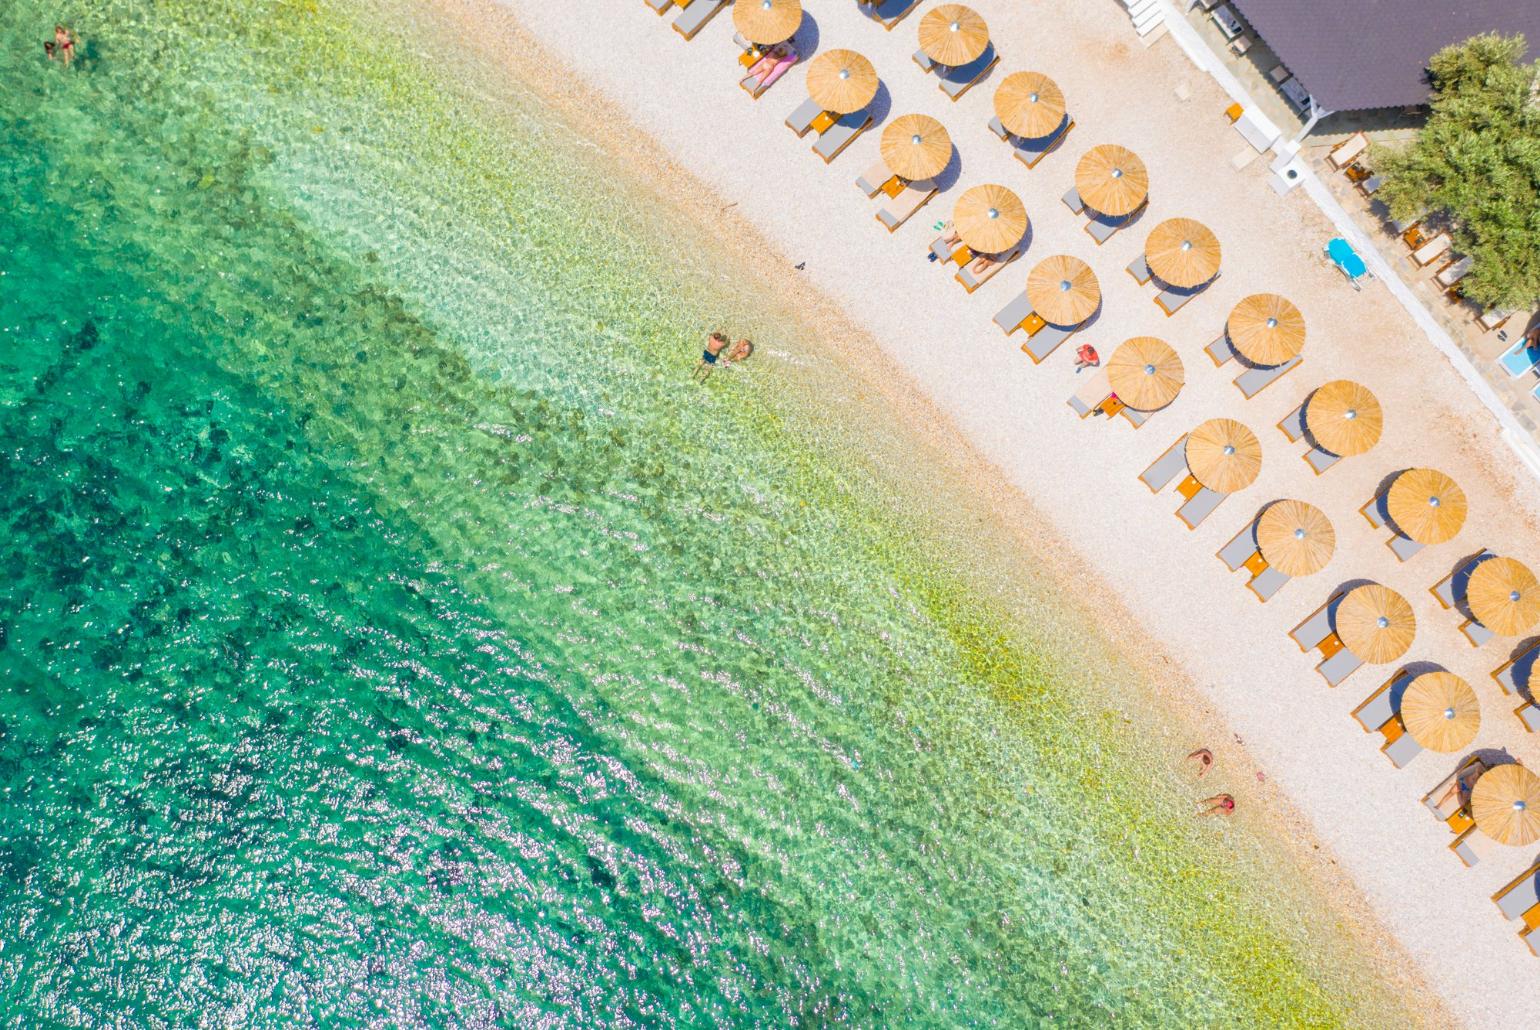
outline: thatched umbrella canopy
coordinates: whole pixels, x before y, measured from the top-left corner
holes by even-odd
[[[1172,218],[1158,224],[1146,239],[1145,256],[1149,268],[1162,282],[1178,288],[1191,289],[1208,282],[1219,272],[1221,261],[1221,247],[1215,234],[1201,223],[1190,218]]]
[[[1140,207],[1148,196],[1148,173],[1141,159],[1132,150],[1113,144],[1104,144],[1092,148],[1083,155],[1077,164],[1075,175],[1076,189],[1084,203],[1097,213],[1112,218],[1119,218],[1129,215]]]
[[[1275,294],[1260,293],[1248,296],[1235,305],[1227,321],[1226,329],[1228,338],[1237,351],[1250,362],[1262,366],[1275,366],[1283,364],[1298,355],[1303,348],[1306,336],[1305,322],[1297,307],[1290,300]]]
[[[1335,530],[1328,517],[1318,508],[1306,502],[1289,499],[1270,505],[1257,521],[1256,534],[1259,549],[1269,566],[1290,577],[1308,576],[1321,571],[1329,562],[1335,549]]]
[[[1510,557],[1494,557],[1481,561],[1470,575],[1466,591],[1466,599],[1472,613],[1481,625],[1499,635],[1516,636],[1524,633],[1540,619],[1540,588],[1532,571],[1522,563]]]
[[[1482,774],[1473,787],[1470,802],[1470,812],[1478,828],[1494,841],[1513,846],[1528,845],[1540,838],[1540,778],[1523,766],[1515,763],[1495,767]]]
[[[1467,512],[1467,501],[1463,491],[1453,479],[1439,471],[1427,468],[1413,468],[1402,473],[1396,478],[1387,492],[1386,505],[1390,518],[1396,527],[1410,539],[1426,545],[1443,543],[1453,538],[1462,528]]]
[[[994,110],[1008,132],[1025,139],[1039,139],[1050,135],[1062,124],[1066,111],[1064,94],[1053,80],[1038,72],[1022,71],[1006,76],[994,93]]]
[[[785,41],[795,34],[803,19],[801,0],[737,0],[733,5],[733,21],[738,32],[752,43],[763,45],[772,45]]]
[[[964,243],[977,253],[998,254],[1016,245],[1026,233],[1028,216],[1024,205],[1018,196],[1006,187],[995,184],[982,184],[969,189],[960,196],[954,208],[953,219],[956,230]]]
[[[960,4],[943,4],[928,12],[921,20],[919,27],[920,50],[932,60],[940,64],[953,67],[965,65],[982,55],[989,42],[989,31],[985,21],[975,10]]]
[[[808,64],[807,83],[810,97],[823,109],[844,115],[860,111],[872,102],[878,87],[878,77],[874,67],[867,58],[853,50],[835,49],[820,53]]]
[[[1361,384],[1348,380],[1335,380],[1322,385],[1309,397],[1304,414],[1305,426],[1322,448],[1335,455],[1346,457],[1362,454],[1373,448],[1379,439],[1383,428],[1383,411],[1375,395]]]
[[[1261,445],[1254,433],[1241,422],[1225,418],[1207,420],[1189,433],[1185,446],[1185,454],[1189,470],[1202,485],[1217,492],[1233,493],[1243,489],[1255,481],[1260,472],[1262,461]]]
[[[1099,308],[1101,296],[1100,286],[1094,272],[1086,262],[1068,255],[1053,255],[1038,263],[1028,275],[1027,293],[1035,311],[1051,324],[1058,326],[1079,325]]]
[[[1435,671],[1418,675],[1407,688],[1401,702],[1400,715],[1403,725],[1416,741],[1424,747],[1439,752],[1450,753],[1462,750],[1473,740],[1480,726],[1480,705],[1474,690],[1464,679],[1446,671]]]
[[[1126,405],[1139,411],[1154,411],[1172,403],[1186,381],[1181,359],[1167,343],[1154,337],[1134,337],[1121,344],[1109,359],[1106,369],[1110,384],[1117,397]]]
[[[899,177],[913,181],[930,179],[945,169],[952,157],[952,142],[946,128],[935,119],[921,114],[906,114],[893,119],[884,129],[880,139],[879,149],[884,162]]]

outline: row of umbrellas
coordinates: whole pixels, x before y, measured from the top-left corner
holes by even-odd
[[[1472,742],[1480,725],[1479,699],[1467,681],[1441,669],[1420,674],[1407,686],[1398,709],[1402,724],[1419,745],[1445,753],[1462,750]],[[1416,618],[1406,598],[1382,584],[1367,583],[1350,590],[1338,603],[1333,626],[1344,647],[1366,662],[1381,664],[1402,658],[1415,638]],[[1264,561],[1289,577],[1312,575],[1328,565],[1336,544],[1335,528],[1319,507],[1289,498],[1269,505],[1256,521],[1256,540]],[[1415,468],[1398,475],[1386,494],[1386,511],[1398,530],[1416,542],[1431,545],[1451,540],[1464,524],[1468,501],[1455,480],[1435,469]],[[1477,780],[1470,801],[1471,818],[1483,833],[1502,844],[1524,845],[1540,839],[1540,777],[1516,763],[1490,769]],[[1338,379],[1313,391],[1304,410],[1305,427],[1320,446],[1341,457],[1362,454],[1378,443],[1384,414],[1374,393],[1358,383]],[[1540,620],[1540,586],[1531,570],[1513,558],[1495,557],[1480,562],[1469,576],[1465,597],[1475,619],[1495,633],[1518,636]],[[1237,303],[1226,322],[1226,335],[1238,354],[1258,366],[1277,366],[1295,358],[1305,345],[1305,322],[1296,305],[1276,294],[1254,294]],[[1233,419],[1215,418],[1189,432],[1184,450],[1189,470],[1204,487],[1230,494],[1253,484],[1261,471],[1261,445],[1252,430]],[[1106,364],[1111,387],[1126,404],[1153,411],[1172,402],[1185,381],[1181,359],[1169,345],[1155,337],[1135,337],[1122,343]],[[1081,156],[1074,181],[1082,201],[1098,214],[1118,219],[1136,212],[1148,198],[1148,172],[1135,152],[1105,143]],[[1145,246],[1146,262],[1162,281],[1182,289],[1200,286],[1219,272],[1220,242],[1207,227],[1192,219],[1174,218],[1156,225]],[[1100,304],[1100,285],[1088,264],[1067,254],[1041,261],[1028,276],[1027,290],[1034,308],[1053,324],[1076,325],[1091,316]],[[966,191],[957,201],[953,224],[970,249],[998,254],[1022,239],[1029,221],[1023,202],[1006,187],[988,183]],[[1018,72],[1004,78],[994,97],[995,113],[1008,131],[1023,138],[1043,138],[1060,127],[1066,112],[1065,96],[1053,80],[1037,72]],[[913,114],[894,119],[882,133],[881,154],[894,173],[912,181],[939,175],[951,160],[952,143],[944,126],[928,116]],[[808,94],[827,110],[846,115],[871,104],[879,84],[872,62],[853,50],[828,50],[809,63]],[[923,16],[919,29],[921,51],[948,67],[967,64],[982,55],[990,39],[985,19],[963,4],[943,4]],[[772,45],[790,37],[802,23],[801,0],[738,0],[732,13],[737,30],[752,42]]]

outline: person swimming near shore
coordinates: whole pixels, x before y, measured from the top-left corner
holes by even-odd
[[[53,46],[51,50],[45,45],[51,60],[56,56],[65,66],[69,66],[74,58],[76,50],[76,38],[70,30],[62,24],[55,24]]]
[[[1219,794],[1199,801],[1199,805],[1208,805],[1208,808],[1198,813],[1201,817],[1217,814],[1228,816],[1234,813],[1236,805],[1234,798],[1228,794]]]
[[[727,336],[718,330],[709,334],[701,360],[692,374],[692,379],[703,382],[710,374],[718,362],[722,352],[728,345],[729,341]]]
[[[754,344],[748,338],[740,338],[725,356],[725,362],[731,364],[741,363],[753,354]]]
[[[1197,777],[1201,778],[1212,766],[1214,762],[1214,756],[1208,748],[1200,748],[1190,753],[1187,757],[1187,761],[1197,761]]]

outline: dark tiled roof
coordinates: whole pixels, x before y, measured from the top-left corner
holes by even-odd
[[[1540,0],[1229,0],[1322,107],[1335,111],[1412,105],[1425,102],[1430,92],[1425,72],[1428,59],[1443,46],[1486,32],[1523,33],[1530,43],[1529,58],[1534,59],[1540,47]]]

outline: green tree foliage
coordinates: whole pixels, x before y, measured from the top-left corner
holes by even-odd
[[[1473,258],[1472,270],[1460,285],[1465,295],[1482,304],[1518,308],[1530,306],[1540,294],[1540,104],[1535,97],[1540,83],[1540,63],[1521,64],[1527,45],[1523,35],[1484,34],[1440,50],[1429,62],[1433,89],[1430,116],[1416,143],[1406,150],[1376,155],[1376,167],[1386,178],[1379,194],[1398,220],[1433,212],[1449,218],[1457,248]]]

